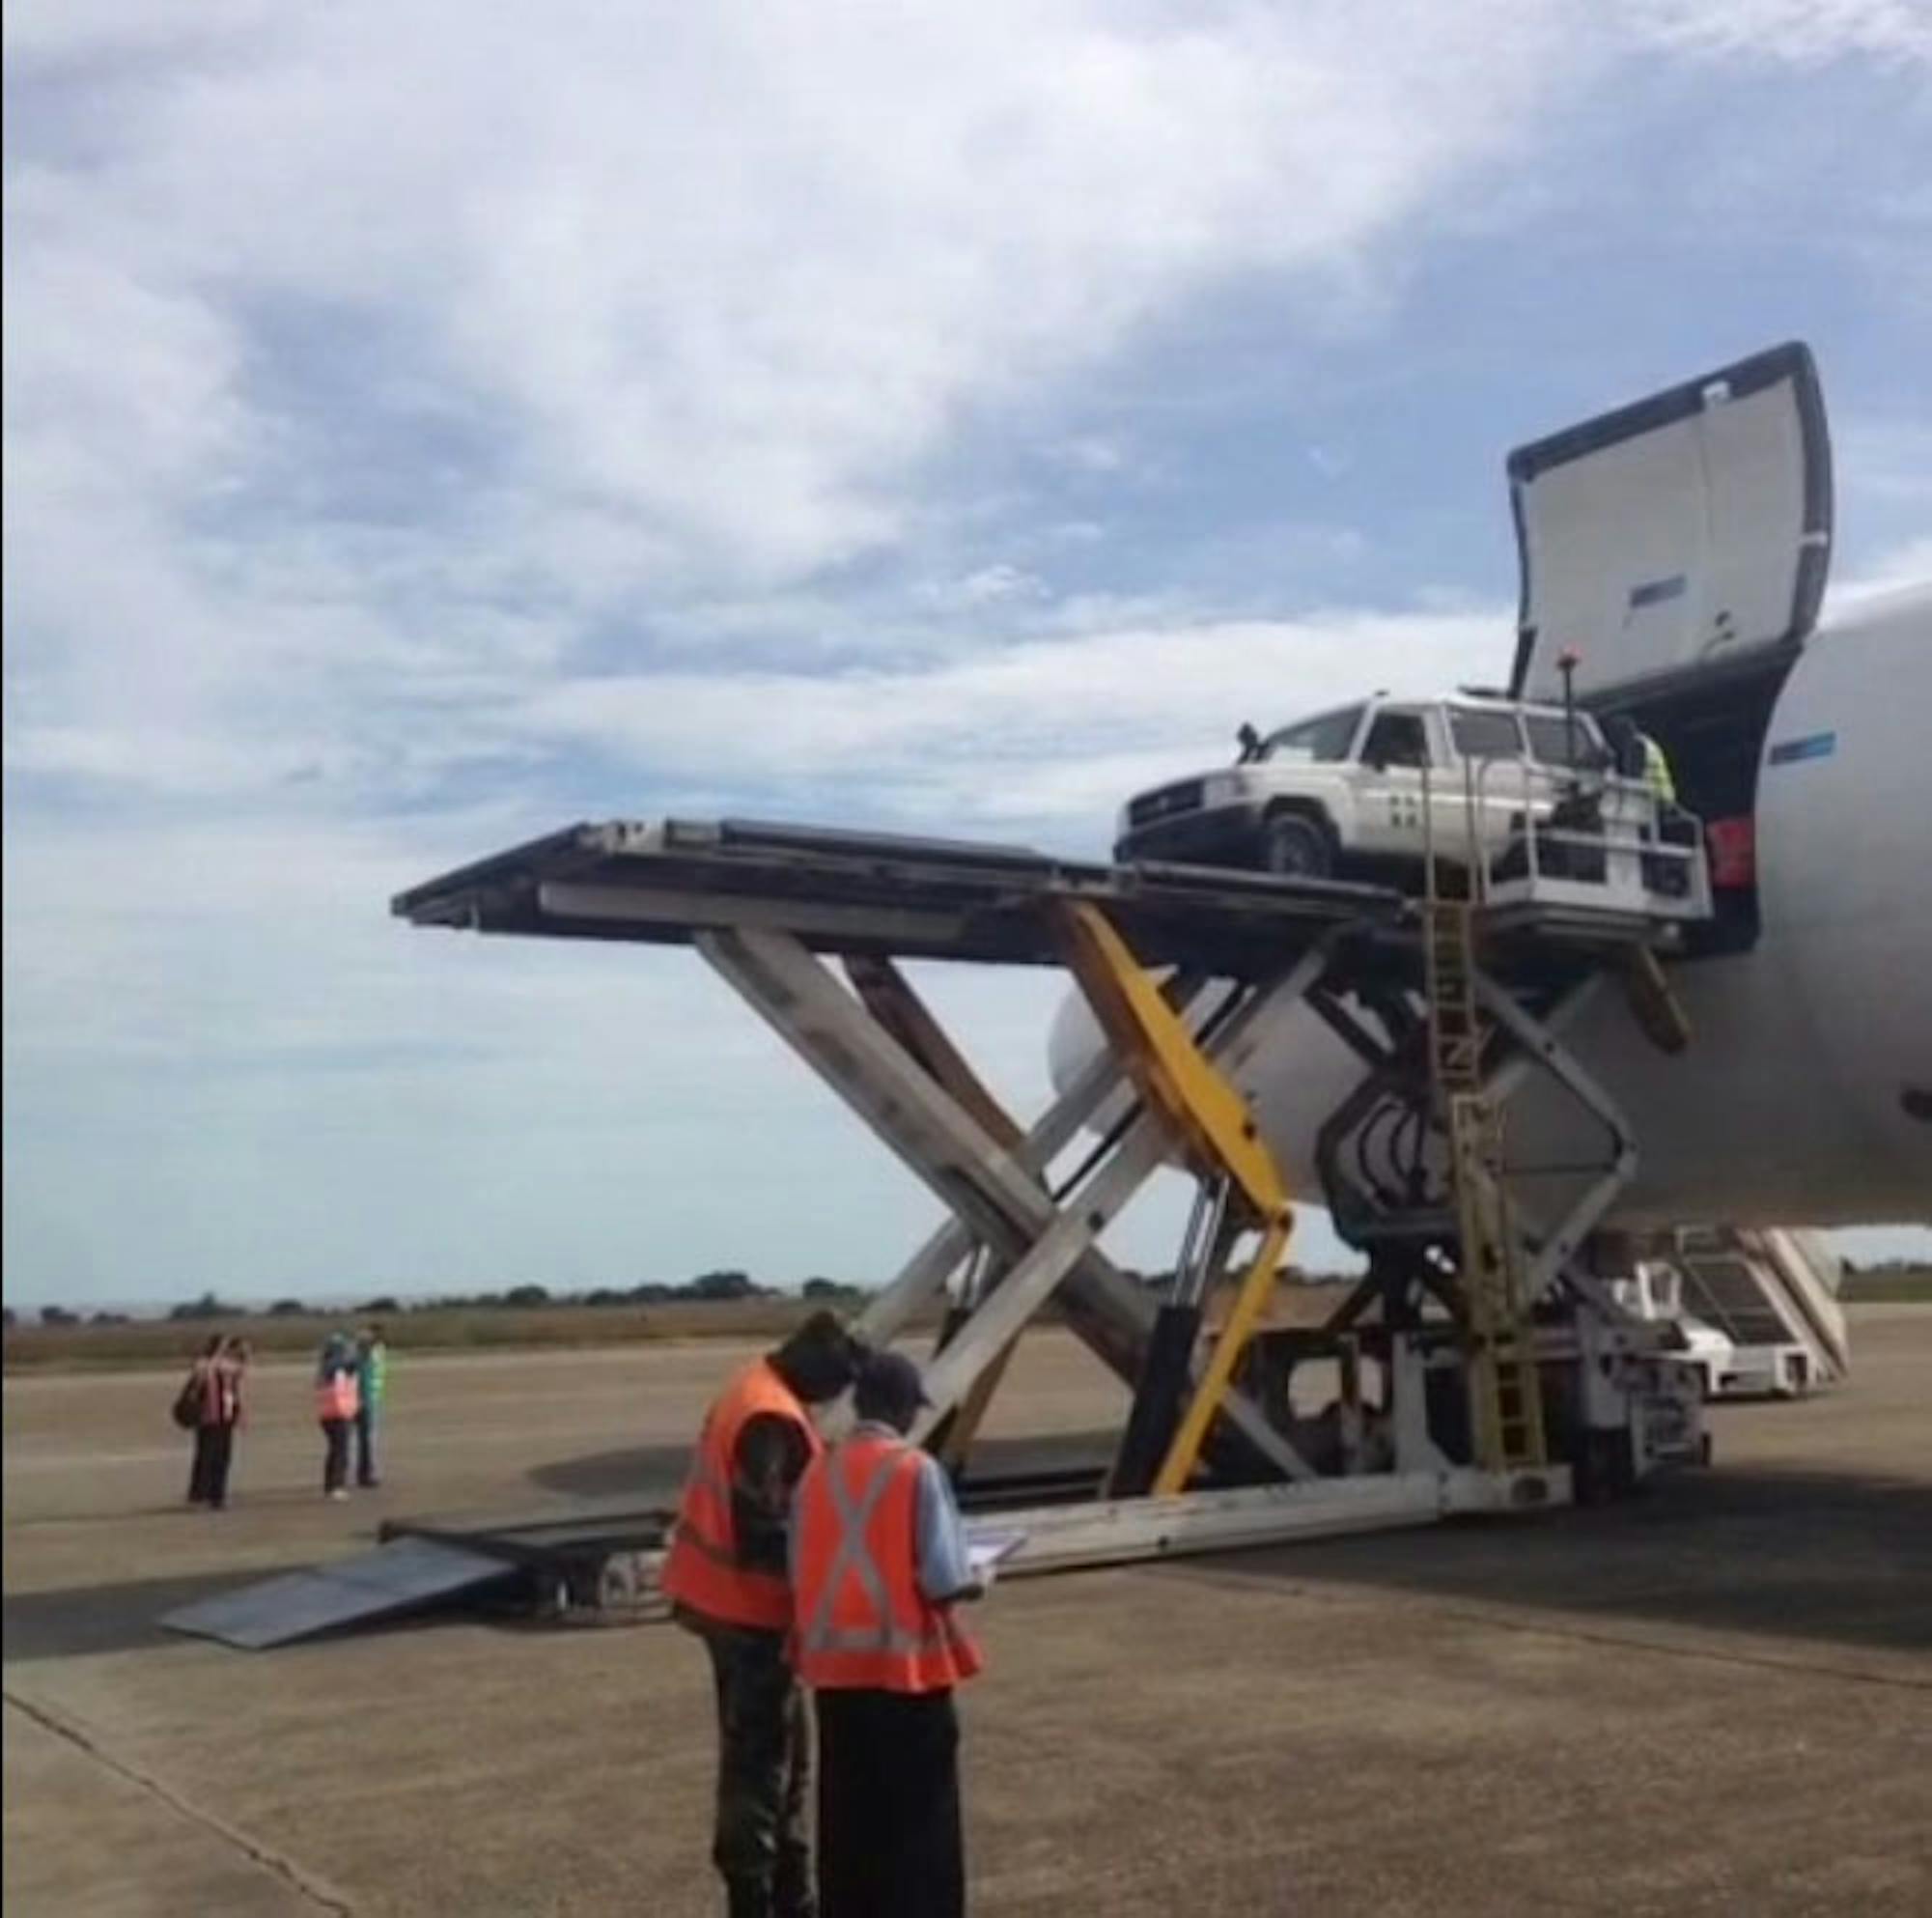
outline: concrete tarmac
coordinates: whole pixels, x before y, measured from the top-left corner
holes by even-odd
[[[1932,1912],[1932,1308],[1855,1311],[1855,1381],[1809,1403],[1715,1409],[1718,1462],[1615,1509],[1310,1543],[1232,1557],[1019,1583],[996,1591],[981,1617],[991,1670],[963,1699],[973,1911],[988,1914],[1667,1914]],[[161,1611],[266,1572],[365,1548],[383,1514],[465,1508],[529,1510],[661,1483],[736,1351],[709,1345],[396,1361],[385,1488],[327,1505],[302,1368],[262,1368],[228,1512],[183,1509],[186,1450],[167,1421],[172,1376],[11,1378],[5,1382],[5,1879],[14,1914],[698,1914],[718,1908],[706,1862],[712,1757],[708,1682],[696,1648],[670,1626],[552,1628],[461,1618],[251,1656],[158,1632]],[[1121,1417],[1121,1394],[1068,1339],[1029,1337],[995,1414],[1005,1435],[1100,1431]]]

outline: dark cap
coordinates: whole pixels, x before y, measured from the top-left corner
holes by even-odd
[[[882,1418],[895,1423],[909,1423],[919,1408],[930,1403],[918,1367],[908,1357],[896,1351],[870,1352],[860,1365],[854,1387],[854,1408],[859,1418]]]

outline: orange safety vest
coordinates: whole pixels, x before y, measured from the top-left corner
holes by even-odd
[[[903,1441],[861,1432],[810,1465],[800,1481],[795,1507],[798,1623],[792,1651],[796,1668],[802,1681],[818,1689],[867,1689],[916,1695],[949,1690],[981,1671],[983,1659],[971,1638],[952,1619],[951,1608],[933,1605],[917,1585],[917,1489],[923,1454]]]
[[[359,1396],[355,1372],[350,1369],[332,1373],[319,1382],[317,1389],[318,1418],[322,1422],[355,1419],[359,1409]]]
[[[738,1554],[732,1497],[737,1441],[748,1420],[770,1414],[792,1420],[804,1434],[813,1460],[824,1448],[802,1403],[766,1359],[759,1359],[739,1373],[714,1402],[703,1424],[659,1582],[663,1594],[676,1603],[723,1623],[783,1632],[793,1622],[793,1600],[785,1576],[741,1565]]]

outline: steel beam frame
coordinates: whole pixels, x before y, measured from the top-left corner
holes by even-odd
[[[1101,1234],[1150,1176],[1173,1157],[1174,1141],[1153,1114],[1138,1110],[1079,1188],[1057,1204],[1041,1182],[1046,1164],[1122,1084],[1122,1068],[1109,1055],[1080,1077],[1019,1142],[1003,1142],[926,1070],[796,936],[746,926],[699,932],[693,942],[704,957],[955,1214],[953,1225],[935,1234],[861,1319],[860,1331],[877,1340],[897,1331],[978,1245],[988,1247],[1008,1269],[925,1369],[930,1409],[919,1435],[957,1405],[1048,1300],[1059,1292],[1073,1327],[1121,1376],[1133,1378],[1153,1326],[1155,1303],[1106,1260],[1097,1245]],[[1275,984],[1254,990],[1215,1033],[1205,1050],[1234,1077],[1274,1022],[1317,982],[1329,961],[1323,945],[1308,953]],[[1221,1403],[1228,1421],[1287,1478],[1312,1479],[1312,1470],[1248,1396],[1231,1391]]]
[[[1100,1236],[1158,1169],[1183,1160],[1203,1175],[1186,1136],[1188,1115],[1143,1105],[1124,1060],[1108,1047],[1022,1132],[892,971],[889,954],[1041,965],[1065,955],[1065,914],[1082,900],[1099,909],[1140,965],[1180,961],[1239,982],[1193,1035],[1219,1077],[1236,1081],[1303,998],[1367,1066],[1367,1080],[1413,1103],[1403,1038],[1414,1007],[1413,908],[1390,891],[1327,887],[1300,892],[1252,876],[1213,884],[1182,869],[1066,866],[1024,852],[731,824],[574,830],[449,876],[394,902],[406,917],[502,931],[690,945],[942,1201],[948,1216],[858,1318],[858,1331],[877,1343],[898,1337],[968,1260],[979,1267],[925,1373],[934,1423],[952,1413],[966,1435],[1018,1335],[1050,1299],[1104,1363],[1132,1383],[1153,1335],[1158,1304],[1105,1257]],[[1218,1394],[1214,1348],[1194,1354],[1194,1386],[1290,1483],[1235,1491],[1186,1492],[1003,1514],[990,1525],[1032,1532],[1013,1570],[1041,1571],[1428,1521],[1457,1510],[1514,1510],[1568,1501],[1567,1468],[1491,1472],[1451,1466],[1428,1430],[1425,1372],[1455,1362],[1455,1334],[1390,1308],[1382,1332],[1393,1469],[1362,1472],[1360,1386],[1345,1324],[1377,1290],[1371,1277],[1315,1340],[1343,1357],[1346,1477],[1319,1480],[1248,1392]],[[1579,1306],[1579,1340],[1619,1341],[1592,1321],[1604,1301],[1577,1255],[1637,1167],[1631,1132],[1615,1105],[1556,1036],[1603,978],[1602,972],[1537,1011],[1499,979],[1546,994],[1574,967],[1528,964],[1569,938],[1579,964],[1604,966],[1653,924],[1518,913],[1514,945],[1497,942],[1494,972],[1471,968],[1478,1005],[1513,1046],[1482,1080],[1499,1108],[1531,1072],[1546,1072],[1608,1130],[1607,1155],[1554,1225],[1526,1219],[1525,1272],[1531,1300],[1562,1281]],[[1050,1168],[1085,1129],[1106,1131],[1061,1191],[1048,1189]],[[1169,985],[1169,1003],[1196,1012],[1204,978]],[[850,992],[819,955],[840,955],[855,968]],[[1240,1309],[1250,1312],[1264,1290],[1261,1259]],[[1431,1283],[1426,1257],[1400,1283]],[[1343,1108],[1364,1123],[1373,1102]]]
[[[1024,1533],[1024,1539],[1001,1567],[1001,1579],[1288,1542],[1292,1540],[1425,1525],[1455,1514],[1524,1512],[1570,1503],[1570,1475],[1567,1466],[1501,1473],[1426,1463],[1394,1472],[1322,1480],[1313,1483],[1192,1492],[1002,1512],[970,1522],[969,1534],[986,1539]]]
[[[1533,1306],[1559,1275],[1578,1279],[1573,1263],[1591,1233],[1638,1171],[1638,1156],[1633,1130],[1614,1100],[1557,1036],[1554,1017],[1535,1019],[1504,989],[1478,972],[1475,988],[1480,1004],[1516,1041],[1521,1051],[1507,1063],[1541,1068],[1605,1127],[1611,1143],[1611,1153],[1600,1174],[1554,1226],[1545,1230],[1524,1269],[1526,1304]],[[1602,985],[1603,973],[1594,973],[1575,987],[1555,1010],[1570,1018]]]

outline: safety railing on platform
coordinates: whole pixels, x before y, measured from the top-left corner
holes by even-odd
[[[1464,867],[1470,903],[1495,907],[1552,905],[1667,921],[1697,921],[1711,917],[1710,877],[1700,824],[1692,814],[1663,804],[1645,784],[1604,774],[1587,782],[1569,769],[1554,769],[1513,758],[1463,761],[1460,847],[1442,845],[1437,830],[1439,790],[1427,767],[1421,770],[1426,863],[1446,856]]]

